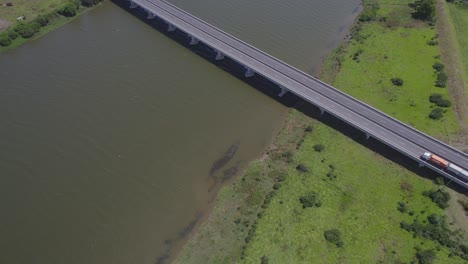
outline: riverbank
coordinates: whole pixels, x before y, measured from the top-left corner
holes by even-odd
[[[0,53],[13,49],[31,40],[36,39],[44,35],[61,27],[67,23],[100,4],[103,0],[43,0],[45,1],[35,2],[30,1],[15,3],[11,10],[5,10],[0,17],[5,27],[0,30]],[[16,17],[22,17],[23,20],[17,20]],[[5,6],[4,8],[10,8]]]
[[[430,214],[442,215],[448,213],[452,229],[465,228],[467,217],[457,200],[464,201],[468,199],[456,186],[442,187],[434,183],[437,176],[375,141],[367,141],[360,133],[328,116],[323,116],[303,102],[292,110],[282,130],[272,145],[265,153],[265,158],[252,163],[244,174],[220,191],[215,209],[185,246],[177,258],[175,263],[303,263],[320,259],[322,263],[342,263],[409,262],[418,260],[427,254],[435,257],[437,263],[465,263],[453,251],[434,240],[415,235],[400,227],[401,223],[417,220],[426,222]],[[324,63],[322,78],[336,87],[440,139],[450,142],[459,135],[460,128],[455,111],[450,106],[442,109],[443,117],[437,120],[429,117],[432,110],[439,107],[429,101],[430,94],[439,93],[444,98],[450,98],[447,88],[436,87],[437,74],[432,66],[441,60],[439,46],[435,45],[437,32],[429,24],[412,19],[408,1],[393,3],[366,0],[366,8],[363,14],[371,16],[355,23],[350,40],[335,50]],[[435,205],[423,192],[439,189],[451,193],[450,207],[444,210]],[[342,236],[334,245],[324,238],[324,232],[337,229]],[[403,79],[401,87],[392,83],[395,78]]]

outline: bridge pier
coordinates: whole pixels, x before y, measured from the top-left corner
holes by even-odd
[[[215,50],[217,54],[216,55],[215,60],[219,61],[220,60],[224,59],[224,54],[221,52],[217,50]]]
[[[138,7],[138,5],[132,1],[130,1],[130,8],[133,9],[137,7]]]
[[[324,115],[325,111],[323,108],[319,108],[321,115],[322,117]]]
[[[288,91],[289,90],[282,86],[278,86],[281,88],[281,92],[277,95],[280,97],[284,96]]]
[[[170,23],[168,23],[168,29],[167,30],[168,32],[172,32],[176,30],[176,27]]]
[[[366,133],[366,138],[367,140],[372,136],[370,134]]]
[[[244,76],[248,78],[253,76],[255,75],[255,71],[250,68],[246,67],[246,71]]]
[[[199,40],[193,36],[189,35],[191,39],[189,44],[192,45],[197,45],[199,42]]]
[[[147,18],[147,19],[151,20],[149,19],[153,19],[157,16],[151,12],[147,10],[148,15]]]
[[[424,167],[426,165],[422,162],[419,162],[419,167]]]

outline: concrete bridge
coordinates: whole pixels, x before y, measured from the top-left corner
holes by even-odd
[[[251,77],[257,74],[262,76],[277,84],[281,91],[277,96],[283,96],[286,92],[291,92],[319,108],[322,113],[326,112],[340,119],[365,133],[367,138],[372,137],[389,146],[416,161],[422,166],[425,166],[468,189],[468,176],[450,174],[422,160],[421,155],[426,151],[436,154],[463,168],[468,171],[468,155],[409,126],[370,106],[301,71],[252,46],[214,26],[163,0],[129,0],[130,8],[141,8],[147,12],[147,19],[158,17],[167,23],[167,31],[171,32],[178,30],[183,32],[190,37],[190,45],[196,45],[201,41],[215,51],[215,60],[222,60],[226,56],[245,66],[245,77]]]

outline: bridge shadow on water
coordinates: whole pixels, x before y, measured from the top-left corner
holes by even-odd
[[[424,167],[419,167],[419,163],[414,160],[409,158],[383,143],[371,137],[367,139],[365,133],[359,130],[339,119],[327,113],[321,114],[320,109],[290,92],[281,97],[277,96],[281,91],[278,85],[257,74],[247,79],[244,75],[246,70],[242,65],[226,56],[223,60],[215,60],[216,53],[212,48],[201,42],[196,45],[190,45],[190,36],[178,29],[168,33],[168,24],[157,17],[150,20],[147,17],[148,13],[140,8],[130,9],[130,4],[128,0],[110,0],[114,3],[179,44],[183,46],[253,87],[259,91],[288,107],[294,108],[308,116],[336,130],[360,144],[391,161],[400,165],[420,176],[430,180],[435,181],[440,175],[428,168]],[[178,250],[179,246],[173,244],[178,241],[168,240],[166,243],[168,247],[167,253],[157,259],[155,263],[165,263],[171,260],[173,252]],[[202,217],[198,216],[195,222],[191,222],[177,237],[175,240],[185,240],[187,236],[197,224]],[[467,192],[456,183],[450,182],[444,178],[447,187],[452,189],[457,192],[464,194]]]

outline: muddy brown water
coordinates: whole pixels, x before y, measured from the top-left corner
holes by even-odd
[[[259,157],[281,125],[286,112],[286,107],[186,49],[114,4],[109,1],[59,29],[0,56],[0,263],[24,263],[51,264],[154,263],[179,243],[206,211],[210,200],[225,178],[239,173],[250,160]],[[281,59],[312,74],[317,70],[324,56],[342,40],[359,7],[359,0],[237,1],[202,0],[196,1],[172,0],[175,4]]]

